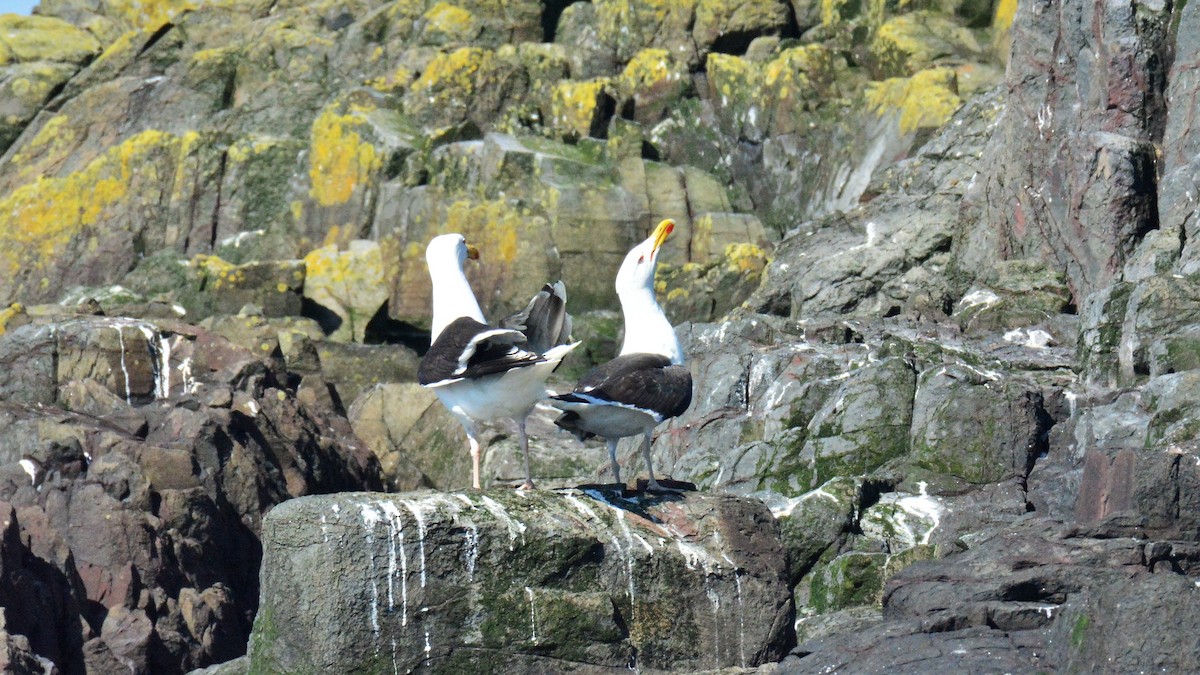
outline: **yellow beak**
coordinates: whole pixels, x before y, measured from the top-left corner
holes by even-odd
[[[480,256],[479,251],[475,246],[468,244],[467,247],[467,255],[468,259],[475,260],[479,260]]]
[[[675,226],[675,222],[670,219],[663,219],[655,229],[652,235],[654,242],[652,250],[656,252],[663,244],[668,237],[672,232]]]

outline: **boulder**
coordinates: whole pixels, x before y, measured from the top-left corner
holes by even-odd
[[[184,324],[69,316],[42,317],[0,336],[0,353],[25,355],[4,372],[5,401],[0,406],[0,513],[6,513],[0,548],[0,600],[7,611],[7,632],[28,638],[29,649],[62,672],[181,672],[243,654],[258,595],[259,530],[263,513],[290,496],[348,488],[381,487],[374,458],[328,408],[308,408],[277,382],[288,379],[278,363],[232,345],[212,332]],[[11,659],[21,659],[21,645],[9,641]]]
[[[549,492],[421,493],[404,495],[353,494],[292,500],[273,510],[265,523],[263,595],[250,648],[251,670],[410,668],[421,666],[450,671],[484,667],[494,672],[525,672],[530,668],[570,667],[593,673],[629,665],[650,669],[752,667],[783,656],[794,638],[783,556],[769,512],[756,501],[712,495],[624,496],[620,490],[593,488]]]
[[[312,251],[305,257],[304,294],[306,299],[337,315],[341,322],[329,336],[329,340],[363,342],[368,324],[388,299],[388,285],[379,243],[355,239],[344,251],[333,245]]]

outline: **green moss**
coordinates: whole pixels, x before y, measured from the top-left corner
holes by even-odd
[[[1082,650],[1086,641],[1088,630],[1090,626],[1090,618],[1086,615],[1080,615],[1076,620],[1071,629],[1070,638],[1071,646],[1076,650]]]
[[[883,569],[888,556],[880,553],[849,552],[840,555],[826,565],[815,570],[810,581],[809,607],[816,613],[826,613],[854,606],[879,604],[884,576]]]

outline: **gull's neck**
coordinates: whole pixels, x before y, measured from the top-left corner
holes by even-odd
[[[452,263],[448,265],[430,265],[431,282],[433,294],[433,314],[431,322],[431,343],[434,342],[448,324],[461,317],[468,317],[485,324],[484,317],[477,301],[459,264]]]
[[[620,355],[635,353],[651,353],[665,355],[673,364],[682,364],[684,360],[682,349],[671,324],[658,304],[652,289],[644,287],[639,287],[619,293],[625,325],[625,335]]]

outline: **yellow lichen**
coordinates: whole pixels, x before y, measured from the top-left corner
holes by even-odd
[[[848,0],[820,0],[820,14],[822,26],[830,26],[841,21],[841,9],[847,4]]]
[[[672,76],[678,76],[679,70],[672,60],[668,51],[664,49],[651,48],[642,50],[635,55],[626,66],[621,75],[621,82],[633,88],[639,88],[651,86]]]
[[[998,0],[995,6],[995,10],[992,25],[995,30],[1000,31],[1007,31],[1011,26],[1014,20],[1017,9],[1017,0]]]
[[[472,13],[460,7],[444,2],[438,2],[421,16],[426,21],[424,32],[427,37],[435,37],[452,41],[463,41],[470,40],[478,31],[478,26]]]
[[[139,36],[145,37],[139,31],[133,30],[124,33],[106,47],[93,64],[93,67],[100,68],[118,60],[127,55],[131,58],[136,48],[136,41]]]
[[[763,82],[769,97],[774,100],[784,100],[795,97],[825,96],[836,80],[834,54],[823,45],[813,44],[786,49],[763,67]]]
[[[7,325],[14,317],[25,313],[25,307],[20,303],[12,303],[7,307],[0,310],[0,335],[4,334],[7,329]]]
[[[440,54],[432,60],[412,86],[413,92],[419,94],[434,91],[454,90],[466,96],[474,92],[476,74],[494,57],[490,51],[478,48],[467,47],[455,50],[451,52]]]
[[[356,131],[367,124],[359,113],[339,114],[331,110],[326,110],[313,123],[309,156],[311,185],[310,194],[321,206],[331,206],[345,203],[350,200],[356,187],[368,181],[371,174],[379,168],[381,160],[373,145]]]
[[[963,102],[958,95],[955,71],[949,68],[935,68],[919,72],[910,78],[893,78],[880,82],[870,84],[866,92],[867,105],[880,115],[895,111],[899,113],[899,125],[902,133],[908,133],[921,128],[936,128],[946,123]]]
[[[196,5],[192,0],[107,0],[108,13],[125,21],[129,24],[145,32],[153,32],[168,22],[183,11],[195,9]]]
[[[329,338],[336,341],[363,340],[366,326],[382,304],[387,301],[389,293],[380,244],[372,241],[354,240],[344,246],[330,245],[310,251],[304,258],[305,268],[304,296],[342,317],[343,322]]]
[[[892,74],[909,74],[930,66],[938,58],[955,52],[976,53],[981,49],[971,32],[947,17],[923,11],[893,17],[879,26],[870,44],[870,49],[880,68]]]
[[[80,171],[61,177],[41,177],[16,189],[0,201],[0,273],[12,277],[21,269],[42,269],[60,255],[68,243],[89,228],[100,225],[104,217],[125,201],[136,174],[139,182],[152,182],[163,157],[172,158],[175,165],[181,162],[185,144],[179,137],[160,131],[148,130],[130,138],[91,161]]]
[[[727,271],[743,274],[750,273],[761,273],[766,266],[768,259],[766,252],[757,245],[750,243],[733,243],[725,245],[724,256]]]
[[[550,116],[552,125],[567,137],[579,138],[588,136],[599,110],[601,99],[610,83],[609,78],[598,78],[580,82],[566,80],[558,83],[551,93]]]
[[[410,69],[402,65],[400,66],[390,75],[382,77],[373,78],[365,82],[366,85],[380,92],[389,93],[408,88],[414,81],[415,73]]]
[[[88,59],[101,51],[101,44],[92,35],[61,19],[41,16],[26,16],[11,14],[0,14],[0,53],[9,55],[7,59],[19,62],[52,61],[78,63]]]
[[[68,116],[60,114],[53,117],[45,122],[34,138],[20,147],[20,151],[12,157],[12,163],[17,166],[25,165],[38,157],[48,157],[52,159],[58,159],[73,143],[75,139],[75,130],[69,126]],[[32,178],[33,174],[40,173],[37,166],[23,166],[21,172],[22,178]]]

